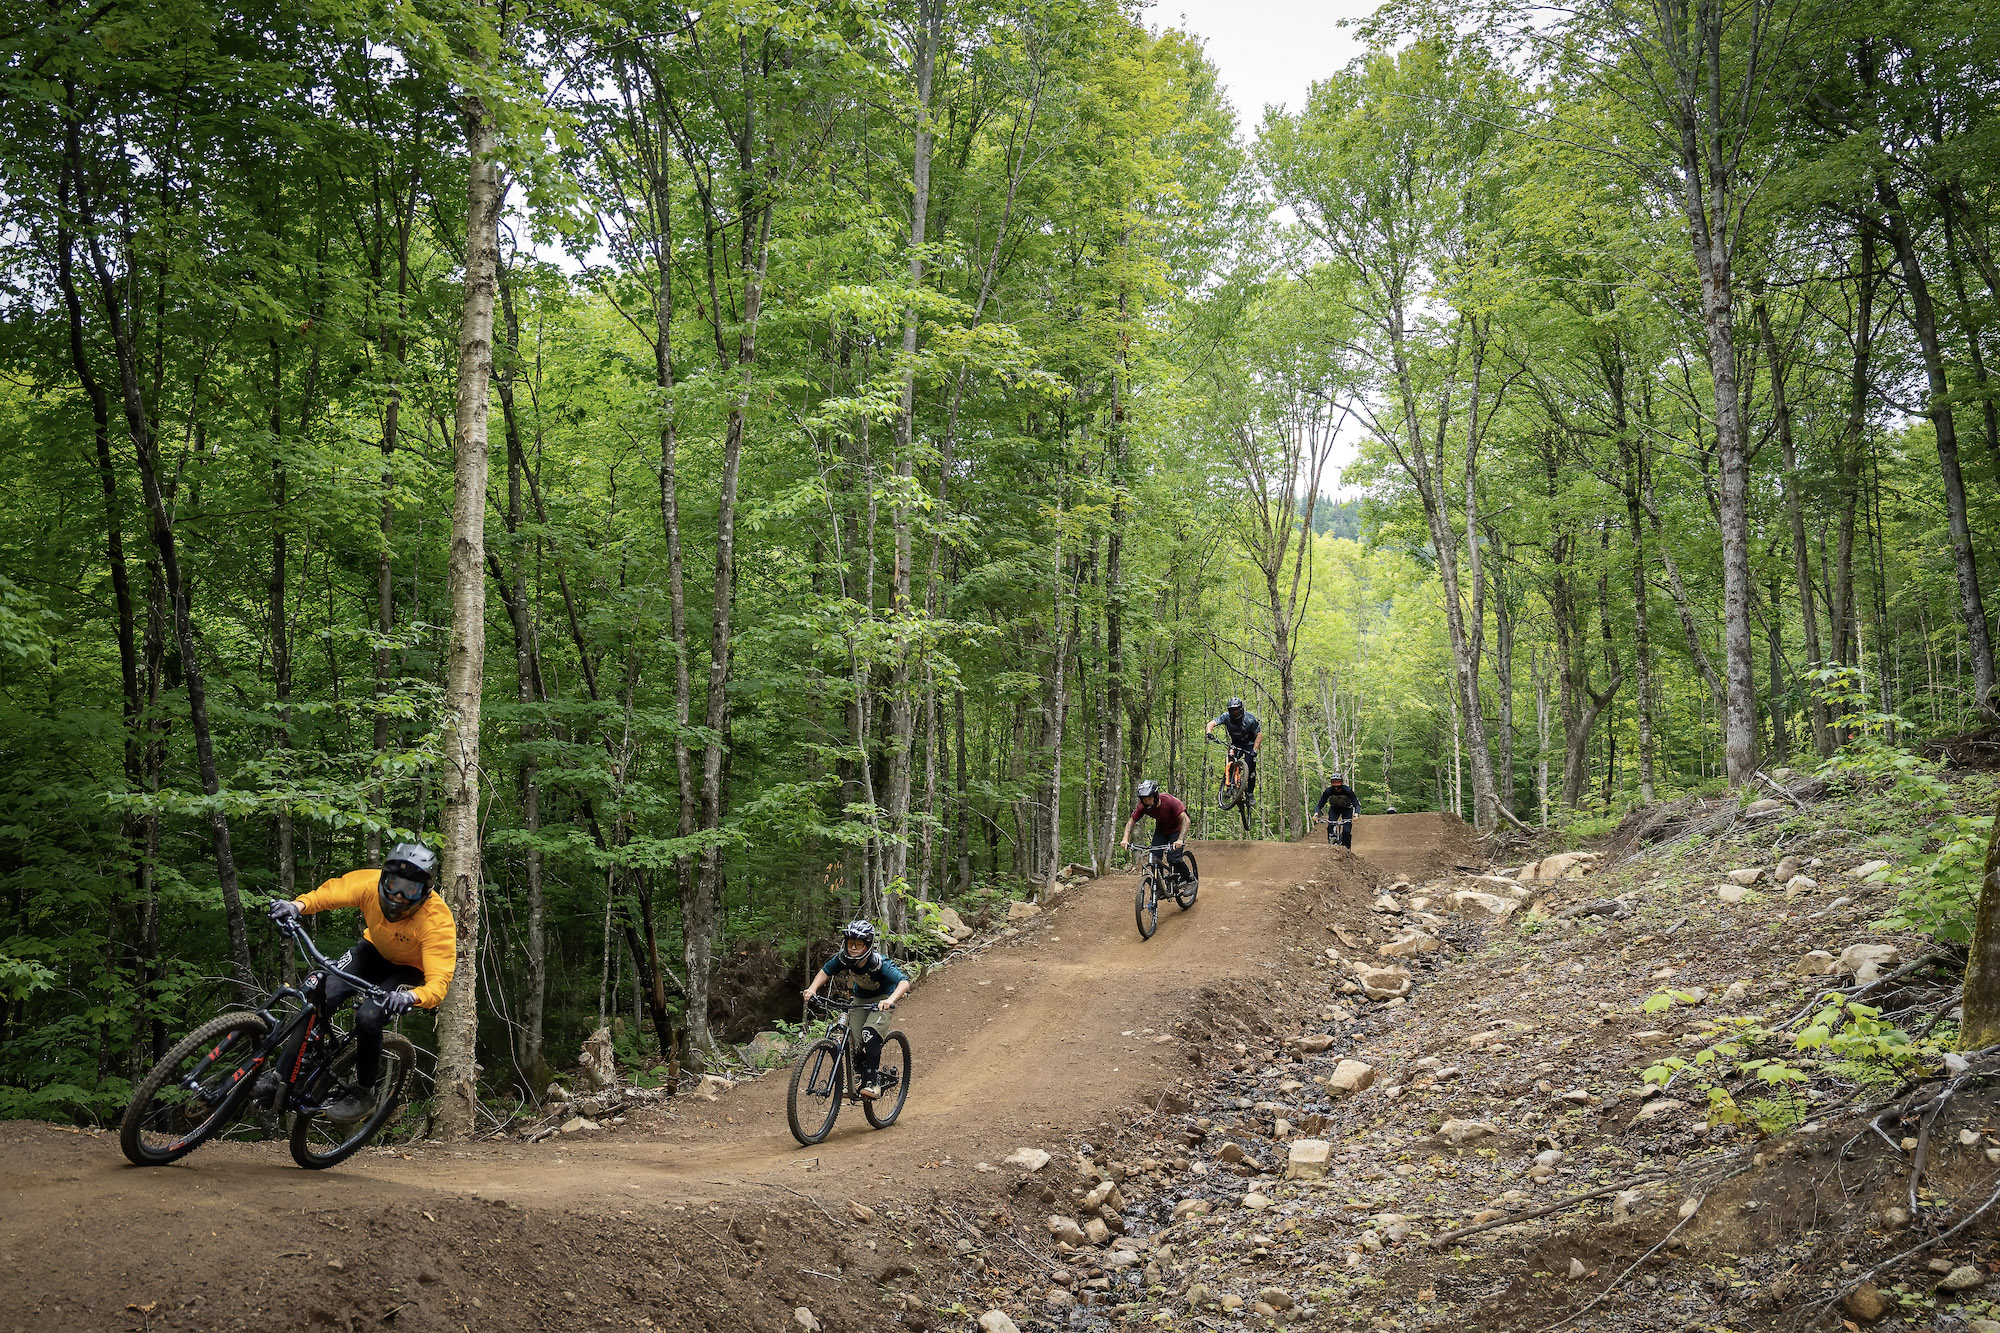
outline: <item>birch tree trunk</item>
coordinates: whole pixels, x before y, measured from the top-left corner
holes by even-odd
[[[464,102],[469,164],[464,288],[459,332],[454,433],[454,497],[447,581],[452,620],[446,658],[444,705],[447,717],[440,776],[445,793],[441,817],[444,889],[457,926],[457,962],[454,983],[440,1008],[438,1021],[437,1124],[441,1138],[469,1136],[476,1124],[479,1068],[476,1058],[478,970],[482,906],[479,816],[479,733],[485,645],[485,571],[484,526],[488,469],[488,399],[492,367],[498,257],[497,225],[505,191],[495,153],[497,135],[489,109],[477,95]]]

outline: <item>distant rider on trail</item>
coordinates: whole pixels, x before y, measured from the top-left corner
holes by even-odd
[[[1182,801],[1164,792],[1156,781],[1147,778],[1136,787],[1137,806],[1130,815],[1121,840],[1121,847],[1130,849],[1132,832],[1142,817],[1151,817],[1154,826],[1151,847],[1170,847],[1168,858],[1180,880],[1184,882],[1188,877],[1184,859],[1185,837],[1188,827],[1186,807]]]
[[[877,949],[877,930],[869,920],[857,919],[844,926],[841,952],[825,963],[802,994],[809,1003],[829,980],[843,974],[850,976],[853,1001],[878,1005],[876,1009],[867,1013],[861,1027],[859,1055],[856,1064],[859,1096],[872,1102],[881,1094],[879,1068],[884,1033],[888,1030],[888,1014],[909,989],[911,982],[898,966]]]
[[[356,1077],[361,1088],[326,1109],[328,1119],[345,1123],[363,1119],[376,1104],[385,1023],[415,1007],[435,1009],[446,995],[456,967],[456,926],[450,908],[433,889],[438,867],[438,853],[420,843],[397,844],[379,870],[361,869],[329,880],[295,900],[272,899],[267,909],[273,922],[296,922],[301,915],[341,908],[359,908],[365,924],[363,935],[338,961],[339,968],[390,990],[385,997],[364,1000],[356,1009]],[[324,1010],[330,1014],[355,991],[352,985],[338,976],[324,979]],[[295,1053],[287,1050],[285,1060],[289,1065]],[[275,1069],[262,1077],[276,1079]]]
[[[1326,786],[1320,794],[1313,813],[1317,819],[1325,811],[1329,843],[1338,840],[1340,845],[1352,849],[1352,820],[1358,812],[1358,800],[1355,793],[1346,783],[1342,774],[1329,774]]]
[[[1225,710],[1207,725],[1205,733],[1212,736],[1218,727],[1222,727],[1230,743],[1243,752],[1247,769],[1244,796],[1246,802],[1254,795],[1257,777],[1257,755],[1261,745],[1261,724],[1256,715],[1247,711],[1242,698],[1234,697],[1229,700]]]

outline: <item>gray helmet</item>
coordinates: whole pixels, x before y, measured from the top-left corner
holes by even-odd
[[[1152,797],[1157,797],[1161,792],[1160,784],[1156,781],[1151,779],[1147,779],[1140,782],[1136,789],[1136,798],[1142,801]]]
[[[388,921],[401,921],[416,911],[432,891],[440,859],[435,851],[421,843],[402,843],[395,846],[384,862],[378,885],[378,900],[384,916]]]

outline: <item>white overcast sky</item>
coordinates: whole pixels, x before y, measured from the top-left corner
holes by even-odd
[[[1237,112],[1239,131],[1246,140],[1253,137],[1268,105],[1280,105],[1294,112],[1303,106],[1311,84],[1334,73],[1362,51],[1353,29],[1338,26],[1341,19],[1362,19],[1372,12],[1381,0],[1152,0],[1145,14],[1148,25],[1156,29],[1174,28],[1200,36]],[[1339,434],[1320,490],[1342,500],[1360,496],[1361,489],[1342,484],[1339,472],[1355,458],[1360,432],[1351,424]]]
[[[1202,36],[1209,58],[1216,64],[1238,114],[1239,126],[1246,137],[1255,132],[1268,104],[1281,104],[1294,111],[1303,106],[1310,83],[1329,76],[1361,52],[1354,30],[1337,26],[1342,19],[1360,19],[1372,12],[1380,0],[1152,0],[1145,14],[1149,27],[1178,29]]]

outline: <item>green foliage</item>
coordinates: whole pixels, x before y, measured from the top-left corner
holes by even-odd
[[[1918,1041],[1881,1016],[1881,1010],[1829,992],[1821,1005],[1797,1031],[1775,1029],[1751,1017],[1713,1016],[1704,1019],[1700,1031],[1701,1048],[1691,1056],[1669,1055],[1642,1070],[1643,1081],[1661,1086],[1680,1079],[1693,1084],[1707,1100],[1710,1123],[1750,1126],[1765,1134],[1777,1133],[1806,1114],[1810,1106],[1795,1089],[1811,1080],[1798,1059],[1814,1055],[1822,1066],[1864,1083],[1898,1082],[1915,1066],[1936,1062],[1944,1049],[1934,1040]],[[1650,996],[1643,1006],[1647,1013],[1661,1013],[1675,1004],[1697,1002],[1690,992],[1666,991]]]

